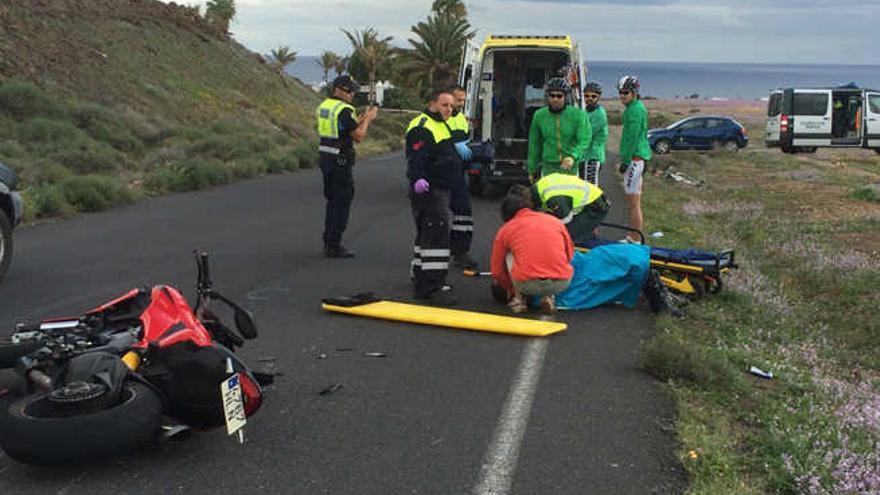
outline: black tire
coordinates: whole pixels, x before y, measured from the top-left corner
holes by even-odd
[[[0,280],[2,280],[7,273],[12,260],[13,248],[12,225],[10,220],[4,211],[0,208]]]
[[[670,140],[663,138],[665,139],[660,139],[655,143],[654,147],[654,151],[660,154],[667,154],[671,152],[672,146]]]
[[[129,380],[123,385],[123,401],[110,408],[93,413],[66,417],[44,417],[50,405],[45,395],[31,395],[5,405],[0,413],[0,445],[11,458],[24,463],[42,465],[77,464],[129,452],[155,437],[161,425],[162,410],[160,398],[152,389],[141,383]],[[35,412],[41,413],[39,418]]]

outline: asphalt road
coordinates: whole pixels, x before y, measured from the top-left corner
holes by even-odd
[[[48,469],[19,465],[0,452],[0,494],[280,493],[313,494],[457,494],[474,493],[575,494],[678,493],[685,481],[674,455],[673,404],[661,386],[636,367],[639,342],[652,334],[652,317],[644,304],[634,310],[612,307],[557,316],[569,324],[568,332],[542,340],[435,328],[324,313],[320,308],[321,297],[369,291],[400,299],[411,296],[408,267],[413,231],[400,155],[363,160],[357,165],[355,206],[346,242],[359,256],[344,261],[321,258],[323,203],[320,175],[315,170],[253,180],[211,190],[152,199],[124,208],[16,231],[16,259],[0,291],[0,336],[18,320],[77,314],[136,286],[164,282],[192,295],[195,278],[192,249],[210,251],[215,288],[255,311],[262,334],[240,352],[253,367],[282,373],[268,391],[263,409],[249,421],[244,446],[221,431],[198,434],[186,441],[153,446],[126,457],[94,465]],[[500,224],[497,199],[477,199],[474,206],[477,230],[473,254],[487,265],[493,234]],[[488,296],[486,280],[450,276],[463,308],[504,313]],[[613,218],[622,219],[620,190],[610,166],[602,174],[614,204]],[[334,382],[344,385],[337,393],[322,396],[317,393]],[[370,350],[388,353],[386,359],[363,356]]]

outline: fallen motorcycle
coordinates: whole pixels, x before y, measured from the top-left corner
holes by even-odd
[[[18,325],[9,342],[0,345],[0,368],[13,368],[26,384],[25,396],[0,399],[0,446],[12,459],[31,464],[65,464],[93,460],[124,453],[160,436],[163,428],[177,431],[189,429],[205,430],[225,425],[230,434],[238,430],[262,403],[262,387],[256,376],[232,351],[258,335],[252,314],[213,290],[206,253],[196,253],[198,277],[196,309],[192,309],[178,290],[165,285],[135,289],[76,318],[52,319],[32,325]],[[212,301],[220,301],[232,309],[237,333],[224,325],[209,307]]]

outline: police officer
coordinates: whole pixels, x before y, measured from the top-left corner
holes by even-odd
[[[361,142],[366,136],[369,125],[377,117],[378,107],[372,107],[363,115],[358,117],[352,102],[358,85],[349,75],[340,75],[333,80],[331,96],[320,104],[316,112],[319,139],[320,167],[323,177],[326,202],[325,225],[323,236],[324,248],[324,256],[330,258],[351,258],[355,254],[342,245],[342,236],[347,226],[350,214],[350,208],[354,194],[354,182],[352,168],[355,163],[354,142]]]
[[[599,187],[576,176],[558,173],[554,173],[543,177],[532,186],[533,203],[561,220],[566,226],[575,245],[582,245],[595,237],[595,230],[605,218],[610,208],[610,204],[603,192]]]
[[[407,174],[410,184],[410,201],[416,228],[412,273],[415,287],[415,297],[441,305],[454,305],[456,302],[446,281],[450,256],[450,200],[451,190],[462,174],[463,163],[452,138],[452,132],[447,122],[453,111],[453,95],[447,90],[436,90],[432,93],[427,109],[411,121],[407,129],[406,140]]]
[[[478,263],[470,257],[469,253],[473,237],[474,225],[469,193],[463,169],[451,189],[451,195],[450,204],[452,215],[450,238],[451,251],[453,262],[458,267],[470,270],[478,269]],[[455,144],[456,150],[465,164],[471,160],[473,154],[468,146],[469,136],[469,123],[463,111],[467,98],[466,89],[461,86],[453,86],[450,91],[453,97],[454,105],[453,111],[447,122],[452,132],[452,139]]]

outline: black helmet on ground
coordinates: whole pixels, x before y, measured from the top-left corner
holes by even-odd
[[[333,80],[332,85],[335,88],[339,88],[349,92],[354,92],[357,90],[358,86],[357,82],[349,75],[340,75]]]

